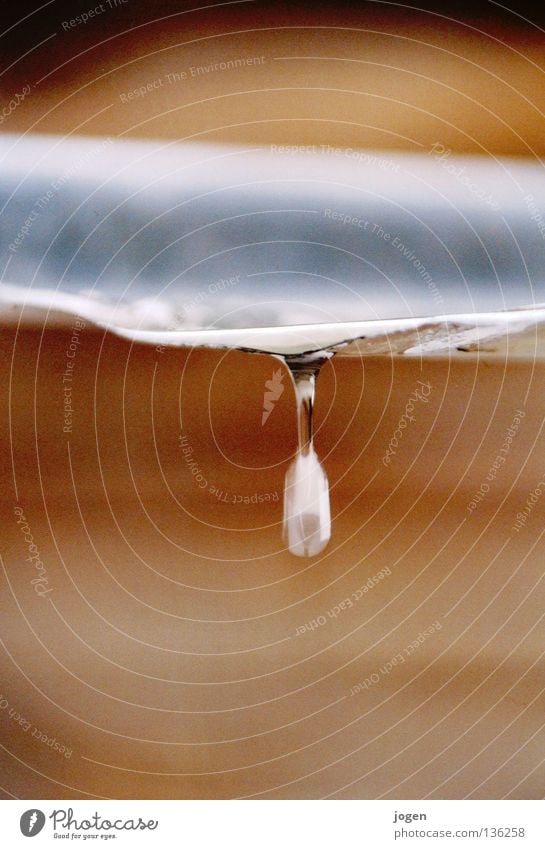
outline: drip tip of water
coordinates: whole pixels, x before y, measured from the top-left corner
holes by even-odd
[[[298,453],[295,459],[290,465],[286,474],[284,493],[284,517],[283,526],[284,538],[290,553],[302,557],[311,557],[320,553],[326,547],[331,535],[331,523],[328,479],[315,451],[311,449],[306,453]]]

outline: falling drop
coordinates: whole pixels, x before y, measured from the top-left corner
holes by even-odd
[[[325,352],[318,357],[286,357],[285,361],[292,377],[296,396],[298,431],[298,446],[296,456],[289,467],[285,478],[283,532],[289,551],[296,556],[311,557],[320,553],[326,547],[331,535],[331,523],[328,479],[313,446],[313,410],[315,395],[315,383],[318,372],[331,353]]]

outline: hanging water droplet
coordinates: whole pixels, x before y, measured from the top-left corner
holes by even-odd
[[[326,353],[320,358],[285,358],[292,377],[296,396],[298,428],[298,445],[296,457],[289,467],[285,478],[283,532],[289,551],[296,556],[312,557],[320,553],[326,546],[331,536],[331,525],[329,487],[327,476],[314,449],[313,440],[313,410],[315,391],[315,380],[321,366],[331,354]]]

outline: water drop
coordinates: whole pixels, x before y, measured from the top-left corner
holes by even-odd
[[[286,357],[285,361],[292,376],[296,399],[298,430],[298,444],[296,456],[289,467],[285,478],[283,531],[288,550],[296,556],[311,557],[320,553],[326,547],[331,535],[331,525],[329,485],[326,473],[314,448],[313,439],[313,412],[316,378],[322,365],[333,354],[324,351],[320,356],[304,357]]]

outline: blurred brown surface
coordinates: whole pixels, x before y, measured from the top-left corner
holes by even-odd
[[[269,798],[541,798],[543,794],[543,499],[538,499],[518,533],[513,527],[530,494],[544,478],[542,422],[543,363],[489,361],[470,355],[462,360],[338,359],[325,366],[318,383],[317,444],[332,485],[333,539],[323,556],[301,561],[282,550],[281,527],[283,477],[295,445],[293,397],[288,386],[265,425],[261,426],[264,386],[275,366],[267,357],[237,353],[156,351],[83,329],[72,377],[72,432],[63,432],[63,381],[71,332],[3,329],[0,338],[1,413],[2,521],[2,698],[2,787],[22,798],[218,798],[246,796]],[[49,592],[41,598],[30,582],[35,574],[14,508],[22,508],[45,568]],[[388,468],[381,461],[418,380],[429,386],[427,402],[419,401]],[[488,493],[474,510],[467,507],[489,473],[518,409],[525,413]],[[386,566],[389,573],[349,608],[330,613]],[[184,434],[206,485],[194,480],[179,444]],[[68,758],[32,735],[34,726],[72,751]],[[278,494],[278,500],[251,502],[253,495]],[[322,624],[297,635],[297,629],[313,620]],[[29,731],[8,713],[12,709],[26,719]]]
[[[7,102],[28,84],[32,91],[2,124],[1,131],[148,137],[268,144],[328,144],[345,147],[373,147],[427,151],[436,141],[455,151],[541,157],[545,151],[543,120],[545,109],[543,16],[539,8],[527,13],[520,4],[511,12],[497,4],[431,4],[428,11],[383,3],[329,4],[246,2],[196,9],[193,2],[144,3],[119,1],[115,9],[108,6],[82,24],[76,17],[96,7],[88,2],[51,4],[10,29],[2,40],[8,56],[1,84],[2,97]],[[240,66],[214,69],[212,65],[237,60]],[[143,86],[144,94],[130,94]]]

